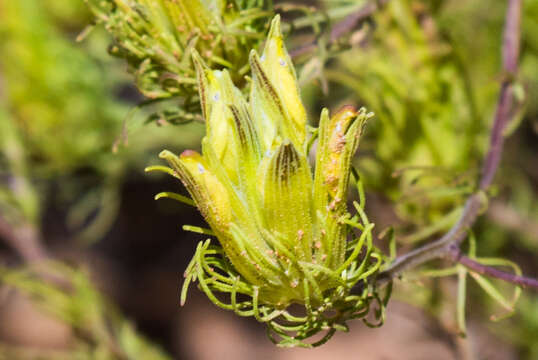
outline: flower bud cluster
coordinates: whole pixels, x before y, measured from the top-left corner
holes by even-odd
[[[211,70],[195,52],[194,59],[202,109],[207,128],[202,144],[202,155],[189,149],[178,156],[166,150],[159,155],[168,161],[170,168],[153,167],[168,172],[182,181],[211,229],[204,232],[215,234],[218,244],[209,240],[200,243],[193,259],[187,269],[182,298],[184,303],[188,285],[195,281],[215,304],[243,316],[253,316],[268,325],[273,340],[283,346],[312,346],[322,344],[337,330],[346,330],[345,320],[366,316],[373,301],[383,308],[385,303],[377,296],[373,279],[385,259],[372,243],[372,227],[364,211],[364,202],[355,202],[356,215],[349,214],[346,200],[352,169],[352,158],[357,149],[364,124],[372,114],[346,106],[331,117],[326,109],[322,111],[318,130],[312,135],[307,133],[307,115],[301,99],[294,68],[284,44],[278,15],[273,21],[262,55],[253,50],[249,57],[252,74],[251,92],[248,102],[234,85],[228,70]],[[309,135],[318,137],[315,164],[309,164]],[[314,342],[303,341],[324,330],[326,335]],[[362,290],[353,295],[351,290],[360,282]],[[303,310],[298,314],[290,310],[298,304]],[[181,199],[181,195],[166,193],[170,197]]]
[[[106,30],[113,35],[115,42],[109,49],[112,54],[127,60],[131,71],[135,74],[138,88],[149,99],[158,99],[181,96],[187,103],[197,96],[195,72],[192,66],[191,59],[192,52],[196,49],[204,60],[211,66],[227,68],[235,81],[241,81],[248,68],[248,51],[263,40],[260,36],[267,18],[272,13],[263,9],[267,7],[264,0],[257,0],[245,2],[230,0],[86,0],[98,23],[104,24]]]

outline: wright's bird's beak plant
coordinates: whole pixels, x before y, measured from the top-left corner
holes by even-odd
[[[196,71],[203,116],[207,126],[207,133],[202,142],[202,155],[189,149],[178,156],[166,150],[159,155],[168,161],[170,167],[154,166],[147,169],[165,171],[183,182],[212,230],[198,230],[216,237],[199,243],[195,254],[185,273],[181,302],[185,303],[188,286],[195,281],[212,302],[241,316],[251,316],[267,324],[269,337],[281,346],[315,346],[323,344],[338,330],[347,330],[346,320],[361,318],[369,325],[376,326],[382,322],[387,298],[381,300],[373,282],[385,258],[372,244],[372,227],[365,213],[360,181],[355,177],[361,200],[354,203],[354,214],[350,213],[346,202],[347,191],[352,173],[351,160],[356,151],[365,121],[373,115],[362,108],[358,111],[346,106],[331,117],[326,109],[322,111],[318,129],[308,135],[306,111],[301,101],[294,68],[284,45],[278,16],[273,19],[262,57],[252,50],[249,57],[252,79],[249,102],[234,85],[227,70],[211,70],[197,53],[193,57]],[[308,159],[310,147],[317,136],[318,142],[313,171]],[[177,193],[158,194],[189,203],[193,202]],[[372,304],[376,304],[376,311],[369,315]],[[367,317],[376,319],[376,324],[370,323]]]

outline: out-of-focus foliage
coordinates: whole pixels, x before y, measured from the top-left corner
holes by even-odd
[[[65,171],[102,154],[110,145],[117,133],[122,112],[125,108],[118,106],[109,96],[113,74],[107,75],[87,54],[75,48],[52,26],[39,1],[29,0],[12,2],[2,2],[1,21],[1,32],[3,40],[0,44],[0,51],[10,56],[2,56],[0,63],[3,81],[5,104],[18,132],[23,133],[24,149],[29,158],[37,158],[34,164],[42,165],[40,171]]]
[[[111,61],[104,50],[107,40],[97,31],[83,44],[75,44],[76,34],[91,17],[85,4],[68,1],[21,0],[0,2],[0,91],[0,216],[15,228],[29,226],[41,232],[44,204],[53,200],[52,184],[59,184],[61,193],[69,207],[67,220],[79,233],[77,238],[87,241],[100,240],[116,219],[119,202],[119,189],[129,167],[143,168],[151,154],[146,150],[162,143],[189,143],[189,135],[181,138],[152,126],[142,134],[136,133],[129,138],[137,145],[119,149],[117,154],[112,154],[112,145],[120,133],[121,125],[129,106],[112,96],[122,84],[122,70],[115,61]],[[131,323],[123,319],[103,297],[84,272],[58,264],[48,264],[37,271],[0,269],[0,281],[3,291],[9,285],[25,293],[46,311],[50,312],[74,329],[73,347],[68,350],[42,351],[12,347],[7,344],[0,344],[0,357],[54,359],[120,359],[129,358],[168,359],[165,355],[136,332]],[[197,131],[185,130],[195,140]],[[77,176],[78,171],[86,172],[86,179]],[[84,183],[92,176],[90,188]]]
[[[110,100],[111,83],[105,80],[110,78],[80,49],[74,48],[64,36],[55,29],[38,1],[23,0],[14,2],[2,2],[0,13],[0,33],[2,37],[0,52],[5,55],[0,59],[2,120],[0,135],[2,178],[0,185],[2,196],[1,206],[4,214],[9,206],[14,211],[20,210],[27,221],[36,222],[39,215],[39,191],[30,184],[33,180],[45,178],[54,174],[65,174],[77,167],[89,166],[98,167],[103,156],[118,132],[118,125],[125,108]]]
[[[506,2],[477,2],[393,0],[375,18],[375,24],[359,47],[341,55],[338,62],[325,72],[329,79],[352,90],[359,100],[375,112],[378,123],[374,122],[363,147],[371,150],[371,156],[364,156],[358,161],[369,189],[373,189],[393,199],[403,228],[419,230],[397,238],[404,243],[422,241],[450,227],[456,220],[466,195],[473,187],[479,171],[495,109],[500,81],[505,75],[501,73],[501,40]],[[531,266],[538,253],[536,229],[538,217],[536,205],[535,172],[531,170],[537,150],[530,148],[523,135],[518,136],[519,145],[506,146],[502,172],[511,176],[498,176],[500,200],[492,200],[487,217],[476,230],[477,253],[493,257],[506,257],[508,251],[524,250],[528,259],[522,266]],[[537,109],[538,65],[538,1],[524,1],[522,24],[522,41],[516,99],[525,105],[525,128],[536,129]],[[504,320],[503,327],[491,322],[491,329],[521,346],[525,358],[533,359],[536,355],[534,340],[536,309],[532,309],[533,295],[524,292],[521,300],[524,305],[518,306],[513,319]],[[465,317],[465,308],[459,306],[468,302],[467,308],[476,309],[479,303],[488,305],[469,317],[484,319],[499,312],[499,304],[507,311],[512,311],[509,288],[495,281],[490,284],[505,290],[497,294],[488,283],[478,279],[479,287],[470,285],[469,290],[473,295],[464,300],[458,300],[458,323]],[[449,297],[447,290],[431,287],[418,286],[396,294],[396,298],[406,299],[425,308],[439,316],[443,310],[440,299]],[[464,273],[455,268],[436,272],[427,271],[420,276],[459,275],[460,289],[465,289]],[[508,127],[507,133],[515,131],[522,119],[521,112]],[[486,297],[475,289],[481,287],[494,296]],[[520,240],[514,245],[514,235]]]
[[[363,159],[361,165],[366,173],[365,179],[371,186],[400,201],[399,214],[418,224],[430,223],[460,202],[463,194],[471,190],[474,172],[465,176],[463,172],[476,168],[485,146],[484,129],[490,117],[495,98],[496,83],[492,81],[476,82],[455,48],[443,37],[429,13],[420,14],[420,10],[412,7],[416,2],[396,0],[389,2],[386,9],[377,16],[373,36],[364,45],[341,56],[336,69],[328,73],[329,78],[350,87],[360,99],[374,110],[379,120],[373,127],[371,147],[375,161],[370,158]],[[403,170],[394,180],[393,173],[399,169]]]
[[[190,133],[192,137],[175,138],[173,133],[159,130],[153,125],[142,134],[134,134],[132,140],[138,145],[121,148],[118,154],[112,154],[111,149],[121,130],[121,124],[129,108],[110,95],[121,85],[122,76],[117,62],[110,61],[103,50],[107,40],[97,31],[85,44],[75,44],[76,32],[69,37],[61,30],[67,20],[75,21],[66,14],[77,15],[81,23],[89,16],[87,8],[63,6],[66,13],[56,13],[56,7],[37,0],[0,2],[0,53],[9,55],[0,58],[0,78],[2,82],[0,97],[0,175],[0,212],[14,224],[30,223],[38,225],[42,203],[47,199],[50,180],[62,181],[62,190],[69,203],[73,203],[73,197],[81,188],[73,174],[78,170],[89,170],[98,175],[100,184],[94,187],[73,206],[68,219],[73,228],[80,228],[98,208],[100,212],[80,237],[88,241],[98,239],[114,221],[118,203],[118,190],[127,169],[132,166],[142,167],[149,156],[147,149],[163,143],[184,143],[196,139],[196,131]]]
[[[451,46],[457,50],[458,54],[472,79],[474,89],[481,83],[488,84],[497,84],[504,74],[500,74],[501,36],[501,30],[504,22],[503,15],[506,8],[506,3],[501,1],[488,4],[483,2],[458,2],[444,0],[445,6],[435,13],[435,19],[441,33],[451,41]],[[536,70],[538,59],[538,2],[534,0],[523,0],[521,31],[521,47],[519,73],[519,78],[526,91],[526,109],[527,117],[534,121],[538,112],[538,76]],[[483,105],[489,106],[485,97],[477,95],[477,101]],[[493,94],[497,93],[495,88]]]
[[[422,226],[436,222],[436,226],[409,237],[410,241],[419,240],[435,232],[449,227],[456,218],[459,206],[467,193],[472,190],[487,142],[487,135],[496,104],[500,64],[500,43],[504,5],[498,2],[486,11],[480,2],[464,3],[445,1],[436,6],[419,1],[397,0],[389,2],[385,9],[376,16],[371,39],[366,39],[362,45],[339,57],[340,62],[326,73],[330,79],[353,90],[360,100],[375,111],[379,121],[374,123],[369,144],[373,156],[361,159],[361,166],[365,172],[365,179],[371,187],[396,200],[398,215],[409,222]],[[529,67],[536,63],[538,53],[530,42],[530,46],[522,48],[522,68],[519,101],[525,101],[523,90],[525,77],[529,77]],[[531,29],[536,26],[535,10],[537,2],[527,1],[523,29],[523,38],[533,39]],[[530,99],[535,95],[531,92],[537,81],[531,81]],[[484,31],[473,31],[480,25]],[[536,74],[530,74],[532,80],[536,79]]]
[[[17,290],[28,296],[33,302],[44,310],[52,314],[71,326],[75,329],[72,349],[54,352],[49,355],[45,353],[41,354],[40,359],[56,359],[60,358],[79,359],[130,359],[137,358],[142,359],[161,360],[170,359],[160,349],[153,345],[135,331],[133,325],[119,314],[113,305],[109,303],[92,283],[92,279],[82,270],[72,268],[60,263],[48,263],[39,271],[27,269],[23,270],[8,270],[0,267],[0,282]],[[5,348],[0,345],[0,354],[12,352],[13,358],[18,358],[16,349]]]

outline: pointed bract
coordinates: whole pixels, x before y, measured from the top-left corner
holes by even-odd
[[[200,57],[195,52],[193,59],[197,73],[197,78],[203,115],[206,122],[206,128],[207,136],[217,156],[234,182],[238,182],[238,166],[240,162],[240,147],[245,140],[245,132],[250,130],[243,127],[238,132],[238,127],[245,124],[238,124],[238,113],[242,119],[247,118],[247,105],[241,93],[233,84],[227,71],[211,70],[205,65]],[[248,134],[251,144],[257,140],[253,134]],[[235,111],[231,108],[232,103]]]
[[[250,55],[250,62],[253,78],[250,99],[251,110],[253,115],[258,123],[258,127],[264,129],[263,142],[266,149],[271,149],[280,144],[281,139],[289,139],[302,153],[306,134],[306,112],[301,100],[297,81],[293,65],[285,47],[283,38],[281,33],[279,15],[272,22],[268,38],[261,59],[253,49]]]
[[[272,21],[267,41],[262,56],[261,64],[269,80],[273,85],[282,102],[284,110],[291,123],[290,126],[295,135],[298,139],[298,143],[304,142],[306,134],[306,123],[307,119],[306,112],[301,99],[299,88],[295,71],[293,64],[285,46],[280,26],[280,17],[278,14]]]
[[[203,157],[197,152],[190,150],[184,151],[179,158],[169,151],[163,150],[159,156],[167,161],[170,165],[177,173],[183,183],[193,198],[197,206],[208,223],[219,232],[227,229],[232,219],[232,215],[229,196],[222,184],[211,171]]]
[[[312,177],[306,158],[297,151],[292,143],[286,142],[279,146],[270,159],[264,178],[263,203],[267,230],[281,234],[286,247],[291,252],[296,253],[302,261],[311,261],[312,219],[312,207],[311,197]]]

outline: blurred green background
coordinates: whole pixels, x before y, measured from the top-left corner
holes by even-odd
[[[191,297],[183,309],[178,306],[182,274],[201,236],[181,231],[181,224],[202,225],[202,219],[195,210],[168,200],[154,201],[152,196],[165,188],[185,193],[179,184],[165,177],[143,175],[143,167],[158,162],[157,154],[165,147],[178,153],[187,148],[198,148],[205,126],[197,122],[179,126],[144,123],[155,109],[136,106],[143,101],[124,62],[107,54],[110,37],[102,27],[95,27],[82,42],[76,39],[94,19],[82,0],[0,0],[0,240],[0,286],[0,359],[325,359],[329,358],[404,359],[538,359],[538,296],[524,291],[512,317],[495,323],[489,318],[507,311],[489,298],[472,280],[468,280],[466,338],[460,336],[456,316],[456,277],[427,278],[416,272],[397,282],[385,327],[370,330],[358,323],[317,350],[277,349],[267,340],[261,325],[214,308],[200,293]],[[500,44],[505,8],[505,1],[393,0],[352,34],[345,49],[322,48],[296,60],[312,125],[316,125],[321,107],[336,108],[345,104],[364,106],[375,113],[355,161],[367,185],[367,208],[378,232],[389,226],[395,227],[399,252],[404,252],[450,228],[472,190],[485,149],[501,80]],[[496,184],[496,196],[474,230],[479,256],[501,257],[517,262],[528,276],[538,277],[538,0],[524,0],[519,86],[525,111],[514,119]],[[339,20],[338,10],[363,5],[365,1],[325,1],[300,2],[320,8],[314,12]],[[36,275],[46,271],[24,265],[44,255],[57,260],[46,269],[49,283]],[[312,29],[300,27],[289,40],[289,47],[299,46]],[[502,294],[508,298],[513,288],[500,284]],[[291,2],[274,2],[284,11]],[[386,239],[379,239],[379,246],[387,248]],[[12,238],[26,240],[14,244]]]

